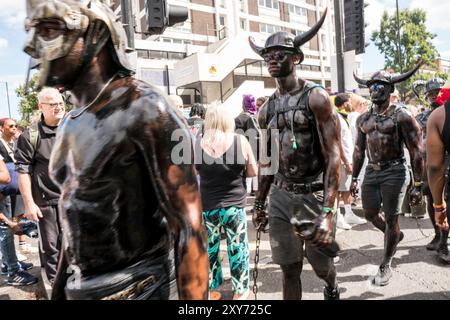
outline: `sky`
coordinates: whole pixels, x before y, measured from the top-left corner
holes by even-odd
[[[28,57],[22,50],[26,36],[23,25],[25,17],[25,0],[0,0],[0,117],[9,116],[5,82],[8,82],[11,114],[12,118],[21,119],[18,110],[18,99],[15,93],[15,88],[25,81],[28,62]],[[450,19],[447,15],[450,11],[450,1],[440,0],[399,0],[399,8],[423,8],[427,13],[427,30],[438,35],[433,41],[441,56],[450,60]],[[383,11],[395,12],[395,0],[364,0],[369,4],[365,12],[365,21],[369,24],[366,30],[366,42],[370,42],[370,34],[379,27]],[[369,44],[363,57],[363,73],[369,73],[384,68],[384,58],[373,44]]]

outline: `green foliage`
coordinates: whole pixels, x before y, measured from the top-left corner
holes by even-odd
[[[38,116],[39,112],[38,107],[38,101],[37,97],[38,93],[37,86],[38,75],[36,74],[31,77],[29,84],[28,93],[25,93],[25,84],[19,86],[16,90],[16,95],[20,98],[19,107],[19,111],[22,117],[22,118],[19,122],[19,124],[25,127],[28,127],[31,121],[34,117]]]
[[[400,11],[399,15],[401,34],[400,43],[401,61],[399,58],[398,49],[397,21],[395,12],[390,16],[386,10],[383,14],[379,31],[373,31],[371,39],[382,54],[385,54],[385,68],[390,69],[397,73],[406,71],[414,68],[420,58],[424,60],[427,69],[436,70],[437,66],[436,64],[437,50],[431,41],[436,37],[436,35],[426,31],[426,12],[421,9],[405,9]],[[425,74],[420,74],[399,85],[398,88],[404,99],[407,97],[414,98],[411,88],[412,82],[418,78],[423,79]]]

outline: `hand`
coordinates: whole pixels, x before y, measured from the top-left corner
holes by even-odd
[[[352,169],[352,165],[349,163],[345,163],[344,165],[345,171],[348,176],[352,175],[353,171]]]
[[[420,187],[413,187],[410,192],[410,204],[413,206],[419,204],[422,200],[423,195],[422,194],[422,188]]]
[[[436,226],[437,226],[444,231],[449,231],[449,226],[446,211],[446,209],[441,210],[443,209],[436,210],[435,208],[435,222]]]
[[[268,223],[268,216],[266,212],[261,210],[257,210],[256,208],[253,209],[252,220],[253,224],[256,230],[263,231]]]
[[[356,198],[358,194],[358,190],[359,188],[357,179],[356,181],[352,181],[352,183],[350,189],[350,193],[353,198]]]
[[[333,240],[332,233],[334,227],[333,222],[333,214],[329,213],[330,214],[323,213],[318,217],[316,218],[315,222],[318,226],[318,228],[315,236],[312,242],[315,245],[319,247],[323,247],[327,246],[331,244]]]
[[[37,222],[39,221],[39,219],[43,218],[43,217],[42,213],[38,206],[34,203],[30,206],[32,207],[25,207],[25,210],[24,217],[29,220]]]

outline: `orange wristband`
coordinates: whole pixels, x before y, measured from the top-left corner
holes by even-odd
[[[446,208],[446,204],[444,201],[441,205],[437,205],[433,203],[433,208],[436,209],[442,209]]]

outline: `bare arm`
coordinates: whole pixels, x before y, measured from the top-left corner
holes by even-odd
[[[427,125],[427,169],[429,186],[432,193],[434,204],[438,205],[442,205],[444,201],[444,197],[443,192],[445,184],[445,147],[441,137],[441,132],[445,116],[445,110],[442,108],[434,111],[428,120]]]
[[[341,153],[340,128],[338,116],[331,104],[329,97],[323,90],[318,89],[314,89],[310,96],[310,107],[315,116],[323,155],[325,160],[324,181],[324,206],[332,208],[335,202],[339,183],[340,167]]]
[[[11,182],[11,178],[9,174],[9,172],[3,160],[0,160],[0,183],[3,184],[7,184]]]
[[[364,164],[366,147],[366,135],[362,132],[361,128],[362,120],[365,114],[362,114],[364,115],[359,116],[356,123],[357,136],[353,155],[353,173],[352,177],[354,181],[359,175],[363,165]]]
[[[269,100],[261,107],[261,108],[258,114],[258,123],[261,130],[261,137],[260,141],[261,147],[261,155],[260,160],[258,166],[258,191],[256,192],[255,201],[265,202],[270,189],[272,183],[274,179],[274,176],[272,172],[270,172],[271,162],[270,160],[279,156],[270,154],[270,157],[268,158],[271,145],[271,134],[267,127],[267,118],[268,114]]]
[[[409,152],[414,176],[414,181],[419,183],[422,181],[424,166],[423,154],[422,131],[419,125],[414,117],[408,112],[403,112],[403,111],[398,114],[400,127],[404,138],[406,146]]]
[[[186,125],[162,97],[158,97],[157,102],[153,99],[148,99],[144,97],[141,103],[153,109],[151,113],[146,114],[142,119],[145,130],[136,130],[137,126],[133,126],[131,135],[149,162],[149,166],[152,172],[151,177],[161,205],[175,239],[176,270],[179,299],[207,299],[209,266],[206,243],[206,235],[201,218],[201,201],[194,171],[194,158],[191,137]],[[172,141],[172,135],[174,131],[179,136],[184,147],[183,151],[187,157],[180,160],[175,158],[172,152],[180,141]]]

